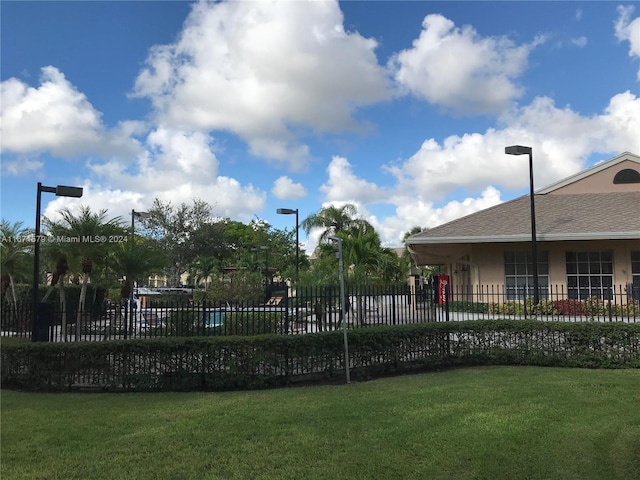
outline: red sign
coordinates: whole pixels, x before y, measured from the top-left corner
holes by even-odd
[[[437,283],[438,291],[437,289],[438,295],[438,304],[445,304],[447,301],[447,294],[450,294],[450,290],[449,275],[438,275],[437,278],[438,282]]]

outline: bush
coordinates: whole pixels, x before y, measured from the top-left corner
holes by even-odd
[[[523,315],[525,311],[525,307],[522,303],[514,301],[502,303],[499,304],[495,303],[489,304],[490,313],[494,313],[504,315]]]
[[[342,331],[307,335],[284,335],[185,337],[88,342],[50,343],[4,338],[1,353],[1,380],[3,387],[53,391],[93,388],[108,391],[213,390],[262,388],[287,385],[297,382],[344,378],[344,349]],[[622,323],[599,323],[539,322],[532,320],[485,320],[477,321],[431,323],[350,330],[348,338],[352,379],[365,379],[384,375],[456,366],[487,365],[535,365],[598,368],[640,367],[640,324]]]
[[[547,315],[557,315],[558,311],[556,310],[552,301],[548,300],[540,300],[538,304],[536,305],[533,297],[528,297],[526,300],[527,311],[534,314]]]
[[[178,310],[172,312],[167,323],[167,331],[170,336],[185,337],[204,335],[236,335],[240,336],[251,335],[278,334],[285,333],[283,314],[278,312],[258,312],[226,310],[221,311],[209,310],[204,311],[192,310]],[[211,323],[203,316],[213,314],[219,316],[215,320],[220,320],[220,324]]]
[[[485,303],[478,302],[460,301],[449,301],[449,310],[453,312],[481,313],[489,313],[489,304]]]
[[[261,312],[236,312],[236,314],[226,316],[222,330],[227,335],[250,335],[273,334],[281,334],[285,333],[283,314],[279,313]]]
[[[586,312],[585,311],[583,303],[579,300],[571,299],[565,299],[561,300],[553,300],[553,307],[557,310],[559,315],[578,316],[584,316]]]

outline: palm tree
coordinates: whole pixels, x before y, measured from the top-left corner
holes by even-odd
[[[376,270],[376,277],[382,281],[400,282],[405,280],[410,270],[411,264],[408,258],[403,255],[399,256],[396,252],[389,248],[382,248],[379,253]]]
[[[4,299],[8,288],[11,292],[10,303],[12,303],[14,308],[14,314],[16,314],[17,304],[17,299],[15,289],[15,284],[16,280],[26,280],[29,276],[29,271],[33,261],[30,255],[31,243],[27,242],[29,230],[22,228],[22,222],[10,223],[3,219],[0,225],[0,234],[1,238],[0,251],[0,291]]]
[[[120,300],[121,304],[125,304],[130,298],[136,281],[149,275],[163,271],[167,267],[168,263],[167,259],[162,250],[152,242],[148,241],[137,242],[132,245],[127,243],[118,243],[110,252],[106,260],[107,267],[119,278],[124,277],[124,282],[121,287],[120,292]]]
[[[379,235],[375,230],[368,222],[364,222],[357,225],[353,225],[348,232],[344,232],[339,234],[343,239],[343,256],[345,263],[351,270],[355,277],[364,277],[373,275],[378,264],[378,259],[381,249],[381,244]]]
[[[301,226],[308,235],[311,230],[318,228],[324,229],[320,237],[320,242],[325,242],[329,236],[337,234],[344,231],[348,231],[359,224],[368,222],[354,217],[357,215],[357,207],[352,204],[348,203],[340,207],[332,206],[324,207],[316,213],[312,214],[301,222]]]
[[[208,288],[211,278],[220,271],[220,262],[216,257],[210,256],[198,256],[191,265],[194,273],[194,277],[196,282],[203,280],[205,284],[205,292]]]
[[[61,220],[53,221],[45,218],[44,223],[52,235],[56,238],[68,238],[73,240],[64,244],[68,257],[73,257],[79,261],[79,268],[82,284],[77,315],[76,337],[79,338],[81,321],[83,316],[86,297],[87,285],[94,267],[94,259],[105,259],[110,245],[107,240],[117,234],[126,237],[126,231],[119,216],[106,221],[107,210],[92,212],[89,206],[83,206],[78,215],[73,214],[67,207],[60,212]]]

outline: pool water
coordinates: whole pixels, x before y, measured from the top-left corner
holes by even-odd
[[[207,322],[207,327],[216,327],[221,326],[223,325],[224,317],[224,312],[218,311],[210,311],[206,313],[208,313]]]

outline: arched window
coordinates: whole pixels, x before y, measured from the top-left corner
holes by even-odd
[[[616,174],[613,181],[614,184],[621,184],[640,183],[640,174],[638,171],[631,169],[623,169]]]

